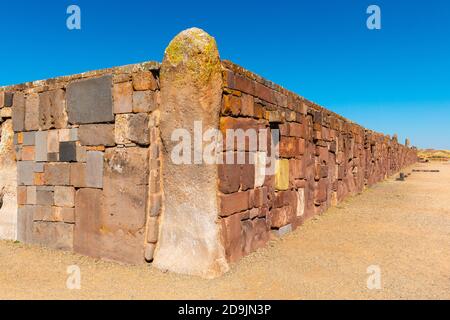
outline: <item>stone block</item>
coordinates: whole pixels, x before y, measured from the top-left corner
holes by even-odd
[[[305,190],[303,189],[299,189],[297,192],[297,198],[296,215],[297,217],[301,217],[304,215],[305,211],[306,202],[305,199]]]
[[[250,204],[250,192],[249,191],[245,192],[238,192],[224,195],[220,195],[220,216],[224,217],[247,210],[251,207]]]
[[[66,163],[46,163],[44,166],[44,181],[45,185],[56,186],[70,186],[70,164]]]
[[[108,149],[105,154],[104,187],[105,203],[105,207],[112,216],[110,222],[115,225],[120,225],[125,227],[130,230],[137,230],[141,228],[145,225],[148,182],[148,155],[146,150],[141,148],[118,148],[116,149]]]
[[[59,160],[59,153],[48,153],[48,161],[51,162],[58,162]]]
[[[135,143],[139,145],[150,145],[149,120],[148,114],[144,113],[139,113],[137,114],[125,114],[116,116],[115,131],[115,142],[118,144],[124,144]]]
[[[90,188],[103,188],[103,167],[104,153],[97,151],[87,151],[86,174],[85,178],[86,182],[86,186]]]
[[[86,180],[86,164],[84,163],[71,163],[70,166],[70,185],[75,186],[73,187],[80,188],[87,187]]]
[[[37,205],[35,206],[34,217],[33,221],[51,221],[53,212],[52,210],[52,206],[48,205],[45,206],[41,205]]]
[[[24,161],[34,161],[35,159],[35,147],[33,146],[23,146],[22,149],[21,156],[21,160]]]
[[[143,72],[138,72],[133,74],[132,76],[133,86],[134,90],[138,91],[153,90],[153,91],[158,89],[158,85],[157,81],[153,75],[150,71],[141,71]]]
[[[25,96],[22,92],[14,93],[13,100],[12,113],[13,129],[15,132],[19,132],[24,131],[25,127]]]
[[[156,93],[152,91],[135,91],[133,94],[133,112],[136,113],[148,113],[153,111],[157,108],[157,104]]]
[[[239,215],[233,215],[228,217],[227,217],[220,220],[221,222],[222,237],[226,255],[226,257],[229,262],[235,262],[243,257],[244,242],[243,244],[243,232],[241,224],[241,220]]]
[[[123,226],[115,222],[114,217],[110,213],[108,207],[104,205],[104,196],[102,190],[96,189],[83,188],[76,191],[75,208],[74,252],[98,258],[105,258],[126,263],[136,264],[144,262],[144,250],[145,236],[142,230],[128,229],[128,224]],[[127,215],[124,211],[121,214],[122,218]]]
[[[4,95],[4,103],[3,107],[12,107],[13,103],[13,98],[14,94],[11,92],[5,92]]]
[[[35,146],[35,140],[36,132],[24,132],[23,135],[23,145],[26,146]]]
[[[74,207],[75,203],[75,188],[71,187],[55,186],[54,193],[54,202],[55,206],[62,207],[67,207],[71,208]]]
[[[272,230],[272,233],[277,237],[282,237],[293,231],[292,224],[288,224],[288,225],[281,227],[282,228]]]
[[[17,203],[19,206],[22,205],[26,205],[27,203],[27,187],[25,186],[18,186],[17,189]]]
[[[17,227],[17,240],[23,243],[33,243],[33,224],[34,206],[23,206],[18,208]]]
[[[34,162],[32,161],[18,161],[17,164],[17,182],[19,186],[29,186],[33,185],[34,175]]]
[[[99,146],[101,145],[106,146],[115,146],[114,128],[114,124],[91,124],[89,125],[81,125],[78,129],[79,140],[82,146]]]
[[[44,163],[35,163],[34,166],[34,172],[37,173],[43,173],[44,171]]]
[[[36,192],[36,203],[37,205],[46,206],[52,206],[54,203],[54,192],[52,191],[47,190],[43,189],[39,189],[42,187],[37,187]]]
[[[72,124],[85,124],[111,122],[114,120],[112,94],[112,75],[101,76],[103,77],[82,80],[70,83],[67,87],[67,110],[69,122]]]
[[[60,222],[57,223],[53,222],[44,222],[38,221],[33,223],[33,242],[40,245],[58,250],[62,250],[69,251],[73,250],[74,234],[74,227],[72,224],[68,224]]]
[[[150,217],[147,222],[147,243],[157,243],[159,234],[159,222],[158,217]]]
[[[59,142],[76,142],[78,139],[78,128],[72,128],[70,129],[60,129],[59,132]]]
[[[28,131],[34,131],[39,129],[39,94],[35,93],[31,93],[26,97],[25,104],[25,130]]]
[[[113,91],[114,109],[114,113],[118,114],[125,113],[131,113],[133,105],[133,88],[131,82],[126,82],[122,83],[118,83],[114,85]]]
[[[240,165],[236,164],[218,164],[219,184],[219,191],[226,194],[233,193],[239,191],[240,185]]]
[[[75,209],[73,208],[63,207],[65,208],[60,208],[62,218],[65,223],[75,223]]]
[[[87,160],[87,148],[84,146],[82,146],[77,143],[76,148],[76,161],[79,162],[86,162]]]
[[[278,190],[288,190],[289,188],[289,160],[285,159],[278,159],[277,161],[276,159],[275,172],[275,189]]]
[[[47,130],[55,128],[60,129],[66,128],[68,119],[67,119],[65,95],[65,91],[62,89],[57,89],[55,90],[48,91],[40,93],[39,100],[39,125],[41,130]]]
[[[40,162],[46,162],[48,159],[47,143],[48,133],[47,131],[37,131],[35,135],[35,142],[36,146],[35,151],[35,161]]]
[[[25,188],[27,193],[26,198],[26,204],[31,205],[36,205],[37,203],[37,190],[35,186],[30,186]]]
[[[59,151],[59,130],[50,130],[49,132],[48,130],[47,143],[47,151],[49,154],[52,153],[58,153]]]
[[[283,227],[289,224],[293,221],[294,217],[294,214],[291,207],[289,206],[284,206],[284,207],[272,209],[270,212],[270,220],[272,228],[278,229]]]
[[[77,160],[77,149],[76,142],[60,142],[59,150],[59,161],[62,162],[76,162]]]

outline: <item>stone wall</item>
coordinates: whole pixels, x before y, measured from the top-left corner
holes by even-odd
[[[5,176],[7,215],[0,211],[0,237],[76,252],[94,257],[135,264],[153,261],[154,266],[165,270],[208,277],[218,276],[229,270],[229,264],[266,245],[271,235],[282,235],[293,230],[309,218],[397,172],[416,161],[416,150],[398,143],[397,139],[370,131],[234,64],[220,59],[215,40],[202,30],[193,28],[182,32],[168,45],[162,65],[150,62],[0,88],[0,115],[2,119],[2,133],[0,147],[0,174]],[[266,131],[265,143],[253,144],[246,140],[244,149],[227,145],[216,150],[217,159],[244,157],[245,163],[174,163],[172,153],[179,143],[172,138],[177,129],[184,129],[195,140],[196,122],[201,122],[203,131],[213,129],[226,136],[229,129]],[[275,170],[271,173],[264,161],[274,155],[277,149],[280,155],[270,164]],[[195,159],[198,155],[194,143],[189,151]],[[202,140],[199,147],[208,147],[208,141]],[[17,165],[17,179],[13,176]]]
[[[150,62],[139,64],[2,88],[2,95],[9,98],[2,111],[12,107],[12,128],[14,132],[15,157],[17,161],[17,239],[23,242],[44,245],[52,248],[68,250],[95,257],[130,263],[144,262],[144,257],[151,261],[156,241],[157,219],[160,210],[154,208],[155,201],[148,203],[159,194],[158,130],[159,88],[159,64]]]
[[[335,206],[345,198],[358,193],[417,161],[416,150],[399,144],[396,137],[392,138],[366,129],[228,61],[223,61],[224,85],[220,124],[221,131],[225,137],[227,129],[279,130],[279,160],[277,160],[275,174],[258,177],[258,164],[224,164],[219,166],[219,186],[218,194],[221,204],[220,219],[222,226],[222,235],[228,261],[233,262],[266,244],[271,234],[282,235],[295,229],[307,219],[323,212],[331,206]],[[271,153],[270,146],[274,144],[267,143],[268,148],[246,144],[246,159],[259,159]],[[233,152],[238,153],[236,144]],[[273,134],[268,134],[269,141]]]

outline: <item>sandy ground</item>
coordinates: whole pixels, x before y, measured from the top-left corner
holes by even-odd
[[[378,185],[334,208],[282,239],[272,241],[268,247],[249,256],[233,267],[230,273],[217,280],[207,280],[162,272],[148,266],[132,267],[96,260],[70,253],[60,252],[8,242],[0,242],[0,298],[7,299],[274,299],[450,299],[450,164],[417,164],[413,168],[440,169],[441,173],[413,173],[404,183],[391,179]],[[70,290],[66,288],[67,268],[71,265],[78,265],[81,271],[81,290]],[[368,268],[372,265],[379,266],[381,273],[381,290],[371,290],[367,288]]]

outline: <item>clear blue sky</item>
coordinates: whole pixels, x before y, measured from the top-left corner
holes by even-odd
[[[450,148],[450,1],[446,0],[352,0],[266,1],[262,0],[194,1],[168,1],[44,0],[28,1],[0,1],[0,29],[2,33],[0,44],[0,86],[149,60],[161,61],[165,47],[180,30],[195,26],[204,29],[216,38],[222,58],[231,60],[356,122],[372,129],[389,134],[398,133],[400,138],[410,137],[413,144],[419,147]],[[66,9],[71,4],[80,5],[82,12],[82,31],[69,31],[66,27]],[[379,32],[366,29],[366,8],[372,4],[380,5],[382,14],[382,28]]]

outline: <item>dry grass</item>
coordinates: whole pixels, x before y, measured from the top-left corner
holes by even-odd
[[[449,161],[450,159],[450,150],[441,150],[426,149],[422,150],[419,150],[418,154],[420,158],[421,158],[432,161]]]

